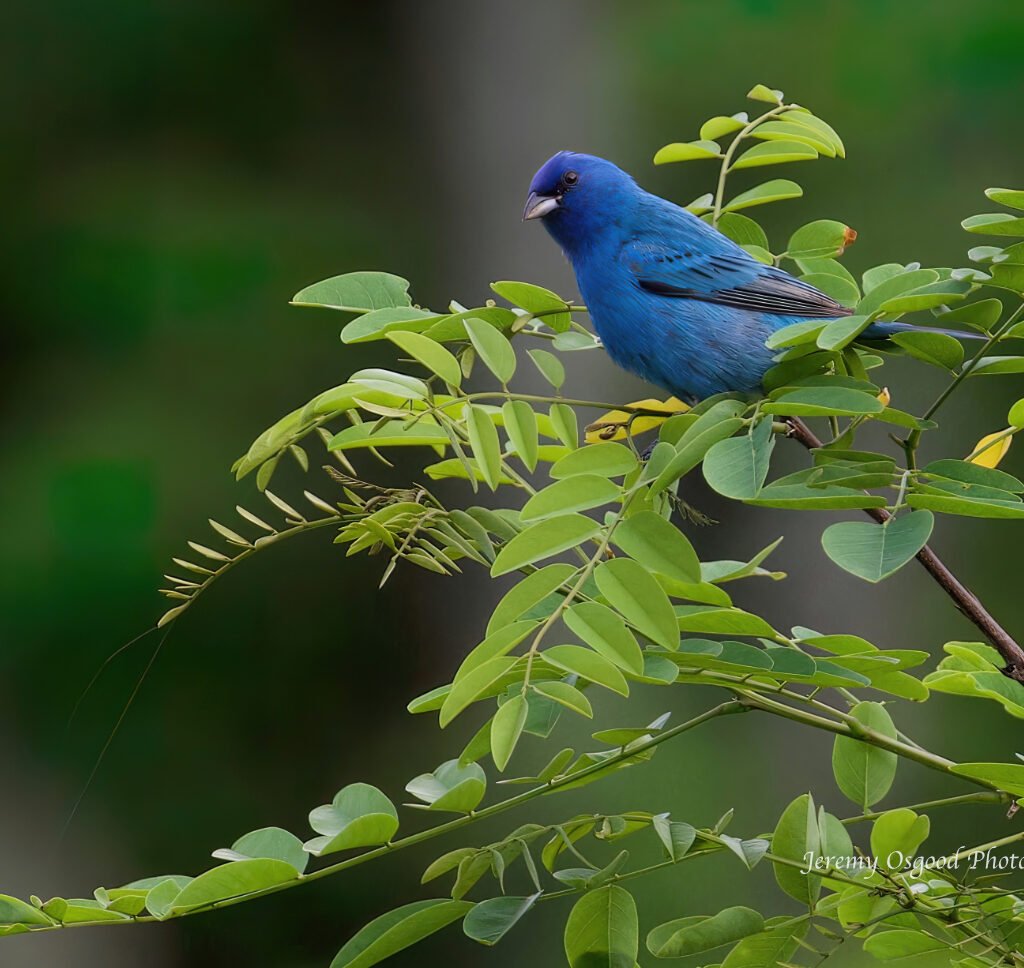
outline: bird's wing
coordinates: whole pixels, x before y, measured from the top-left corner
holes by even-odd
[[[666,234],[636,237],[625,245],[620,254],[620,260],[634,275],[639,286],[649,292],[669,297],[694,299],[752,311],[811,318],[831,318],[848,315],[852,312],[817,289],[774,267],[763,265],[716,231],[707,226],[707,231],[694,238],[692,231],[677,244],[666,241]]]

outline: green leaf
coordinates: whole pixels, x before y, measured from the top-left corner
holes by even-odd
[[[806,129],[810,129],[833,147],[837,156],[841,158],[846,158],[845,148],[840,137],[828,123],[806,111],[793,111],[786,115],[787,121],[794,123]]]
[[[892,518],[883,524],[864,522],[843,522],[831,525],[822,535],[822,546],[829,558],[841,568],[869,582],[876,583],[892,575],[918,554],[928,541],[934,525],[934,518],[931,512],[922,510]]]
[[[772,507],[797,510],[804,509],[857,509],[886,506],[886,501],[884,497],[866,494],[862,491],[840,486],[830,487],[812,487],[802,484],[783,484],[773,483],[764,488],[757,497],[745,502],[755,506]]]
[[[592,706],[587,698],[582,692],[566,682],[556,681],[543,682],[532,684],[534,690],[573,711],[588,718],[593,718]]]
[[[768,850],[770,845],[768,841],[760,838],[743,840],[729,836],[722,835],[723,844],[736,856],[741,860],[748,870],[752,870],[760,861]]]
[[[408,307],[412,305],[408,290],[409,282],[398,276],[383,272],[360,271],[339,275],[308,286],[299,291],[291,300],[293,305],[316,306],[355,313],[364,313],[385,308]]]
[[[549,417],[553,430],[563,444],[573,450],[579,446],[579,436],[577,418],[574,410],[566,404],[556,403],[550,407]]]
[[[560,360],[553,354],[545,350],[539,349],[528,350],[528,354],[542,375],[555,389],[559,389],[563,384],[566,376],[564,367]]]
[[[479,698],[492,693],[498,683],[506,676],[517,661],[515,657],[497,656],[477,666],[457,680],[445,697],[440,707],[439,724],[443,729],[466,708]]]
[[[964,360],[964,347],[954,338],[945,334],[925,332],[915,332],[897,333],[892,338],[893,342],[905,349],[910,355],[925,362],[942,367],[951,371],[958,369]]]
[[[469,457],[466,462],[458,458],[449,458],[423,467],[424,472],[433,480],[455,479],[468,480],[472,479],[480,483],[487,483],[478,461]],[[511,486],[517,484],[512,478],[501,472],[498,479],[498,486],[506,485]]]
[[[802,143],[829,157],[836,157],[836,146],[824,135],[811,129],[807,126],[787,121],[769,121],[761,123],[752,133],[753,137],[765,140],[777,140]]]
[[[809,319],[790,324],[772,332],[765,342],[768,349],[778,349],[815,342],[821,332],[830,324],[825,321],[814,319]]]
[[[418,378],[402,373],[380,368],[368,368],[356,372],[351,379],[351,383],[373,390],[393,395],[402,400],[424,400],[430,394],[426,384]]]
[[[621,668],[638,675],[643,674],[643,655],[636,640],[617,613],[599,603],[585,602],[573,606],[564,613],[563,619],[567,627],[597,652]]]
[[[561,333],[569,329],[571,322],[568,303],[556,294],[542,287],[527,283],[510,281],[499,281],[491,284],[492,290],[513,304],[537,316],[550,328],[556,332]]]
[[[763,412],[793,416],[850,416],[871,415],[880,413],[886,408],[875,396],[861,391],[842,387],[810,387],[787,392],[762,408]]]
[[[562,586],[575,574],[577,569],[573,566],[565,563],[554,563],[542,568],[523,579],[506,593],[496,607],[488,623],[486,632],[488,636],[499,629],[514,622],[527,612]]]
[[[1000,188],[989,188],[985,190],[985,194],[989,199],[1005,206],[1020,210],[1024,210],[1024,190],[1019,190]]]
[[[677,861],[687,853],[695,841],[696,831],[692,825],[683,822],[673,821],[666,815],[657,815],[652,818],[652,827],[664,847],[669,859]]]
[[[731,165],[731,169],[741,169],[775,164],[801,161],[814,160],[818,157],[818,152],[814,148],[803,142],[777,140],[755,145],[741,154]]]
[[[712,489],[727,497],[739,500],[756,497],[763,486],[768,473],[770,458],[775,444],[771,420],[762,420],[753,426],[748,434],[719,441],[708,450],[703,463],[703,475]]]
[[[772,853],[782,858],[799,862],[804,866],[808,855],[816,857],[820,854],[820,834],[814,802],[810,794],[805,794],[798,797],[787,806],[777,823],[771,842]],[[815,875],[801,873],[800,869],[774,862],[773,867],[776,881],[782,890],[805,906],[813,907],[820,893],[822,879]]]
[[[493,490],[497,488],[501,479],[501,448],[496,428],[490,414],[482,408],[467,403],[463,411],[471,448],[478,467],[484,479]]]
[[[176,895],[170,908],[170,914],[177,914],[189,909],[248,894],[297,879],[299,874],[293,865],[277,859],[249,859],[225,864],[208,871],[195,878]]]
[[[962,227],[969,232],[988,235],[1009,236],[1024,236],[1024,218],[1011,215],[1007,213],[988,213],[972,216],[962,221]]]
[[[834,744],[832,762],[834,775],[839,789],[852,801],[866,810],[883,798],[890,788],[895,776],[898,759],[896,754],[851,737],[837,736]],[[851,709],[851,715],[866,727],[877,733],[892,739],[896,739],[896,729],[885,707],[876,702],[862,702]]]
[[[613,483],[606,477],[589,474],[582,474],[554,482],[531,497],[522,508],[521,517],[523,521],[531,521],[571,511],[580,511],[604,505],[619,499],[622,493],[620,487]]]
[[[341,341],[346,344],[362,343],[384,339],[390,332],[406,331],[417,332],[431,329],[442,317],[428,311],[414,307],[380,308],[358,317],[345,325],[340,333]]]
[[[899,928],[879,932],[864,940],[863,950],[879,960],[886,961],[905,958],[929,952],[946,951],[948,946],[942,941],[927,934],[920,930]]]
[[[649,570],[680,582],[694,584],[701,581],[700,562],[690,542],[678,529],[662,516],[652,511],[643,510],[628,517],[618,525],[612,533],[612,542],[628,555]]]
[[[854,283],[841,276],[831,273],[810,273],[801,277],[801,281],[820,290],[830,296],[837,302],[846,307],[851,309],[856,306],[860,298],[860,292]]]
[[[831,258],[842,253],[849,240],[851,229],[845,224],[835,220],[822,219],[811,222],[796,230],[790,238],[787,245],[787,255],[792,259]]]
[[[1000,703],[1007,713],[1019,719],[1024,719],[1024,687],[1005,676],[998,669],[998,654],[994,653],[992,662],[985,661],[978,669],[971,668],[965,669],[956,664],[959,658],[957,651],[961,643],[947,643],[943,648],[954,655],[954,659],[944,658],[936,671],[925,677],[924,683],[927,688],[949,694],[989,699]]]
[[[971,365],[967,371],[968,376],[1017,374],[1024,372],[1024,357],[1018,356],[988,356]]]
[[[719,441],[730,437],[743,426],[743,421],[737,414],[746,409],[742,403],[734,400],[725,400],[715,404],[689,424],[675,443],[675,454],[664,468],[660,470],[651,488],[651,495],[657,495],[698,464],[713,445]],[[667,421],[662,430],[670,426],[671,421]]]
[[[720,146],[716,142],[708,140],[699,140],[701,141],[668,144],[658,150],[653,159],[655,165],[678,162],[722,157]]]
[[[304,849],[302,841],[290,832],[278,827],[267,827],[249,832],[235,841],[230,849],[219,849],[214,851],[212,856],[219,859],[237,861],[258,858],[281,860],[292,865],[300,873],[304,872],[310,856]]]
[[[781,925],[757,934],[748,936],[742,940],[731,950],[722,963],[721,968],[772,968],[789,962],[798,945],[798,940],[806,930],[806,923],[798,922]]]
[[[481,801],[486,791],[486,777],[482,768],[475,763],[461,765],[456,758],[442,764],[431,773],[419,775],[406,785],[406,791],[428,805],[431,810],[467,813],[473,810]]]
[[[145,902],[146,910],[153,916],[162,920],[170,915],[172,905],[181,891],[193,878],[173,875],[160,880],[147,890]]]
[[[517,897],[513,896],[506,896],[487,899],[475,905],[463,920],[463,929],[466,936],[484,945],[492,946],[498,943],[533,906],[542,894],[538,892],[530,896]]]
[[[862,286],[865,296],[883,283],[906,271],[902,264],[894,263],[888,263],[866,270],[862,276]]]
[[[768,238],[759,224],[751,218],[735,213],[723,213],[718,220],[717,227],[718,231],[740,245],[752,246],[768,250],[769,246]]]
[[[724,211],[731,212],[776,201],[802,197],[803,189],[793,181],[782,179],[771,180],[739,194],[729,201],[724,207]]]
[[[509,761],[525,726],[529,707],[525,696],[517,694],[500,706],[491,723],[490,734],[490,745],[494,762],[499,771],[503,772]]]
[[[568,478],[578,475],[596,475],[608,478],[625,476],[639,466],[636,457],[631,449],[621,444],[613,442],[602,442],[584,446],[572,451],[553,465],[550,472],[551,476],[556,479]]]
[[[596,535],[601,529],[597,522],[579,513],[569,513],[540,521],[528,527],[509,541],[500,551],[491,568],[492,578],[508,573],[581,544]]]
[[[937,308],[962,299],[973,289],[972,284],[967,281],[952,279],[944,279],[913,289],[889,299],[887,299],[878,309],[887,315],[899,314]]]
[[[818,812],[819,846],[818,862],[827,857],[826,867],[834,867],[844,871],[849,869],[849,864],[855,853],[849,832],[840,820],[820,807]],[[825,884],[832,890],[841,890],[844,886],[834,879],[825,878]]]
[[[455,356],[440,344],[421,334],[413,332],[393,332],[388,334],[388,338],[402,350],[413,357],[452,386],[459,386],[462,378],[461,366]]]
[[[103,922],[124,921],[128,919],[125,914],[105,908],[100,902],[94,899],[73,899],[53,898],[42,906],[43,913],[65,925],[89,923],[94,924]]]
[[[421,876],[420,883],[425,884],[436,879],[457,868],[464,859],[475,857],[478,853],[476,849],[471,847],[461,847],[449,851],[437,858],[429,865]]]
[[[747,907],[736,906],[725,909],[710,917],[700,916],[686,917],[667,922],[653,929],[647,936],[647,948],[655,956],[661,958],[676,958],[701,953],[761,932],[764,928],[764,921],[759,913]]]
[[[759,616],[738,608],[698,606],[676,606],[677,624],[682,631],[714,634],[735,635],[775,638],[777,634],[770,624]]]
[[[797,260],[797,264],[802,272],[807,275],[834,275],[847,281],[857,288],[857,283],[853,275],[839,262],[834,258],[814,257],[812,258],[801,256]]]
[[[438,342],[460,342],[465,340],[467,333],[464,323],[468,318],[477,319],[494,327],[507,334],[511,332],[513,326],[519,317],[511,310],[496,306],[484,306],[438,317],[425,331],[425,335]]]
[[[875,820],[872,827],[870,839],[872,855],[883,869],[889,871],[897,871],[905,869],[915,857],[918,849],[930,832],[930,821],[927,815],[919,815],[909,808],[900,808],[886,812]]]
[[[397,420],[388,420],[378,427],[376,424],[364,423],[349,427],[333,436],[327,445],[330,450],[343,450],[355,448],[397,446],[447,446],[450,442],[443,428],[422,421],[416,422]]]
[[[474,907],[471,902],[446,899],[430,899],[407,904],[376,918],[364,927],[344,945],[331,963],[331,968],[367,968],[420,941],[466,915]]]
[[[516,367],[516,355],[511,343],[501,331],[485,321],[475,318],[466,318],[463,323],[470,340],[478,355],[488,368],[503,385],[507,384],[514,374]]]
[[[907,497],[907,504],[916,509],[926,509],[942,513],[979,518],[1006,519],[1024,519],[1024,507],[1019,500],[1010,500],[974,499],[952,495],[946,496],[938,494],[911,492]]]
[[[639,946],[637,914],[635,902],[628,891],[615,885],[607,885],[583,894],[573,907],[566,924],[564,935],[564,947],[570,968],[634,968]]]
[[[748,114],[744,112],[733,116],[716,116],[707,120],[700,128],[700,139],[706,141],[713,141],[725,135],[741,129],[749,122]]]
[[[969,762],[951,766],[952,772],[962,776],[978,779],[991,784],[1006,792],[1019,797],[1024,796],[1024,764],[988,763]]]
[[[505,402],[502,407],[502,416],[505,430],[516,453],[531,473],[536,469],[539,454],[538,447],[539,434],[536,415],[529,403],[521,400]]]
[[[399,826],[398,814],[391,800],[375,787],[364,783],[354,783],[343,788],[334,797],[332,803],[315,808],[309,815],[310,826],[321,836],[308,842],[305,849],[319,856],[341,850],[367,846],[378,846],[391,840]]]
[[[628,558],[619,558],[602,562],[595,571],[595,579],[602,596],[632,625],[653,641],[667,649],[672,650],[678,648],[679,630],[675,613],[666,593],[649,573],[638,563]]]
[[[31,924],[41,924],[48,925],[53,923],[52,919],[33,905],[12,896],[0,894],[0,925]]]
[[[581,646],[567,645],[559,645],[546,649],[541,653],[545,661],[558,668],[586,679],[624,696],[629,695],[629,688],[622,674],[616,666],[602,655]]]
[[[1002,302],[994,297],[980,300],[961,306],[942,315],[943,324],[948,323],[962,322],[984,332],[990,331],[998,322],[1001,317],[1003,309]]]
[[[986,467],[982,465],[954,459],[941,459],[930,463],[921,471],[926,476],[960,482],[969,485],[976,485],[998,489],[1013,493],[1024,493],[1024,483],[1015,477],[997,469]]]
[[[757,84],[745,95],[750,99],[756,100],[778,105],[783,102],[783,93],[779,90],[769,88],[765,85],[761,84]]]
[[[878,312],[883,304],[903,294],[938,281],[940,276],[935,270],[927,269],[905,270],[898,266],[896,272],[883,278],[869,288],[869,273],[865,273],[864,280],[865,295],[856,308],[858,314],[869,316]]]
[[[1018,294],[1024,293],[1024,264],[996,264],[990,269],[991,279],[990,285],[1007,289]]]
[[[861,314],[841,318],[827,324],[817,335],[816,342],[819,347],[826,350],[840,350],[854,342],[864,329],[870,325],[870,318]]]

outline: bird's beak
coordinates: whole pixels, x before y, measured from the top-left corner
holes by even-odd
[[[550,196],[540,195],[535,192],[530,192],[523,213],[523,221],[544,217],[559,207],[561,202],[560,196]]]

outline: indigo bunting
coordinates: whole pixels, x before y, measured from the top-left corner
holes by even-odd
[[[533,177],[523,219],[540,219],[569,259],[595,328],[615,363],[683,399],[693,400],[728,391],[757,392],[774,359],[765,342],[774,331],[798,321],[849,316],[853,311],[779,268],[762,264],[709,224],[675,204],[642,190],[628,173],[599,157],[563,151],[550,158]],[[873,323],[862,335],[867,339],[884,339],[897,332],[920,329],[906,323]],[[976,335],[956,332],[957,338]]]

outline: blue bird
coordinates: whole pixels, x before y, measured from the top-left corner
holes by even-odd
[[[677,205],[641,189],[633,178],[610,162],[591,155],[561,151],[546,162],[533,177],[523,219],[540,219],[571,263],[594,326],[611,358],[619,365],[682,399],[693,400],[728,391],[757,392],[774,360],[764,341],[776,330],[802,320],[839,318],[853,313],[827,295],[778,268],[762,264],[712,226]],[[897,332],[920,329],[904,323],[875,323],[862,334],[866,339],[883,339]]]

